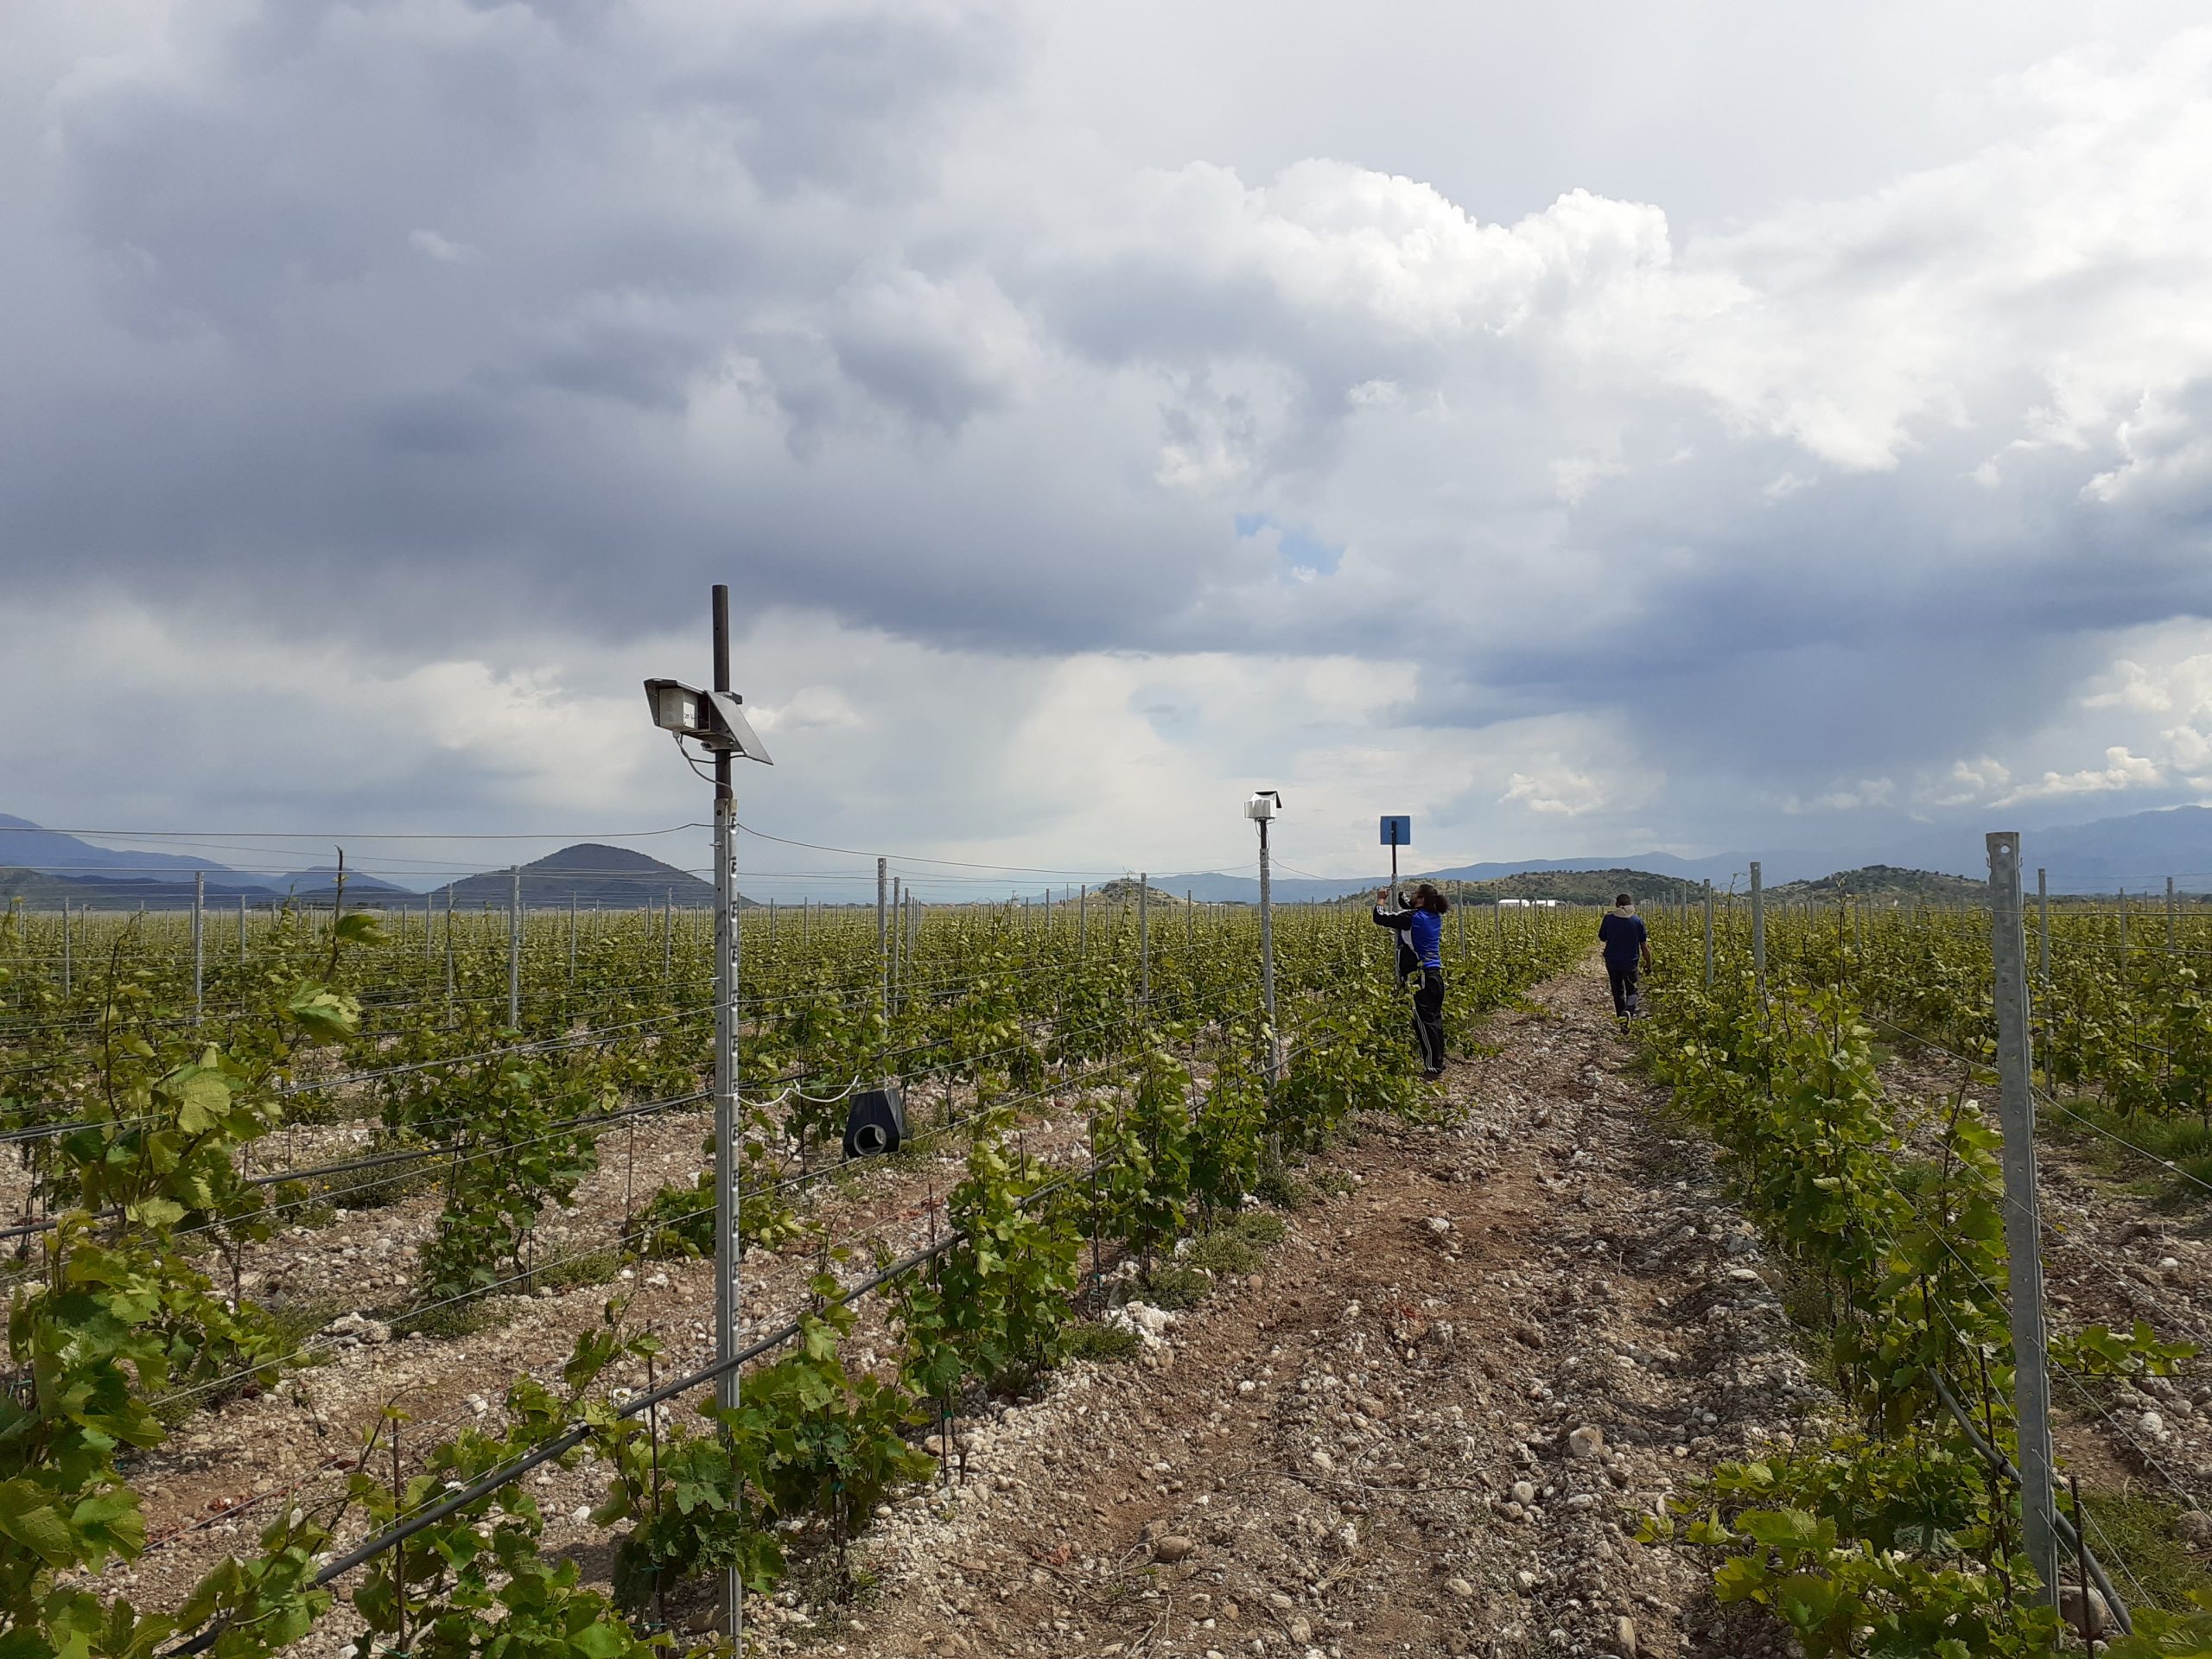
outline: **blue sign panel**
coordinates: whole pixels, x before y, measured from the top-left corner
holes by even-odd
[[[1398,847],[1411,845],[1411,816],[1386,816],[1380,819],[1380,843],[1386,846]]]

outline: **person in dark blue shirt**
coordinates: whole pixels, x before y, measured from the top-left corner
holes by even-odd
[[[1376,924],[1397,931],[1397,964],[1400,983],[1414,981],[1414,1025],[1427,1081],[1439,1081],[1445,1073],[1445,1040],[1442,1015],[1445,985],[1441,963],[1442,918],[1450,909],[1449,902],[1432,884],[1421,883],[1414,890],[1410,906],[1385,908],[1391,896],[1388,888],[1378,891],[1372,917]]]
[[[1601,944],[1617,1017],[1624,1020],[1640,1014],[1640,973],[1650,968],[1651,957],[1646,924],[1636,914],[1632,896],[1625,893],[1618,893],[1614,908],[1600,919],[1598,936]]]

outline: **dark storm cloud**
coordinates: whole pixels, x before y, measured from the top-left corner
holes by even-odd
[[[734,578],[751,613],[784,606],[927,644],[1044,658],[1094,649],[1368,658],[1419,670],[1407,718],[1459,730],[1568,715],[1702,770],[1814,792],[1835,773],[1942,767],[2053,717],[2125,630],[2209,610],[2205,536],[2212,346],[2160,320],[2203,314],[2212,263],[2190,215],[2207,167],[2189,119],[2211,57],[2200,46],[2086,92],[2056,73],[2028,137],[1862,193],[1686,238],[1656,206],[1571,190],[1509,226],[1481,221],[1428,184],[1319,152],[1253,178],[1198,156],[1142,168],[1038,107],[1025,76],[1050,15],[1014,4],[298,3],[224,13],[180,7],[174,35],[88,43],[6,85],[46,142],[0,184],[29,237],[0,293],[14,375],[0,399],[0,571],[16,594],[58,601],[93,576],[156,604],[223,600],[236,624],[275,636],[350,628],[413,652],[482,652],[532,630],[609,641],[649,632],[711,578]]]
[[[137,564],[153,585],[289,577],[260,598],[275,622],[305,582],[348,580],[372,608],[378,582],[434,574],[457,591],[453,626],[493,611],[615,628],[653,620],[664,594],[612,575],[643,562],[683,589],[738,562],[758,604],[812,603],[938,637],[1001,639],[1036,648],[1126,637],[1107,598],[1116,578],[1176,586],[1204,550],[1160,504],[1053,499],[1027,456],[929,447],[1022,396],[1022,321],[973,273],[928,279],[883,255],[904,214],[933,189],[936,145],[1005,71],[1027,24],[998,6],[790,6],[705,20],[675,10],[455,8],[453,28],[409,29],[397,15],[334,5],[264,10],[190,65],[72,91],[56,100],[49,208],[100,302],[81,326],[136,336],[129,373],[59,378],[11,403],[18,464],[0,483],[10,521],[112,575]],[[128,458],[93,498],[84,486],[91,456],[119,440]],[[729,418],[714,435],[684,426],[716,397]]]

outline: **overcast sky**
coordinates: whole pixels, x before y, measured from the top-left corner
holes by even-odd
[[[1370,867],[1377,813],[1404,810],[1434,861],[1875,842],[1929,823],[2031,828],[2212,797],[2212,39],[2185,3],[1662,4],[953,3],[949,0],[16,0],[0,12],[0,809],[61,828],[599,832],[701,817],[706,791],[645,722],[644,675],[705,678],[708,584],[733,585],[740,683],[779,762],[742,777],[747,820],[800,840],[1040,867],[1201,868],[1248,857],[1247,790],[1283,790],[1285,856],[1317,874]]]

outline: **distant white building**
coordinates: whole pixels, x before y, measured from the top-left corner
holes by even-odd
[[[1562,901],[1553,899],[1500,898],[1497,902],[1500,908],[1558,908]]]

